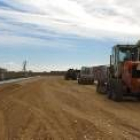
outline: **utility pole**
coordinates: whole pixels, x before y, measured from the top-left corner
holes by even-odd
[[[27,77],[27,72],[26,74],[27,68],[26,70],[27,65],[27,61],[25,61],[27,60],[23,61],[23,67],[24,77]]]

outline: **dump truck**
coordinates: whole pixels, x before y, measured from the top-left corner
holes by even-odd
[[[98,78],[97,91],[102,91],[106,92],[109,99],[113,99],[115,101],[122,101],[123,97],[126,96],[133,96],[138,98],[139,100],[140,98],[140,45],[138,44],[136,45],[117,45],[112,48],[112,53],[110,57],[110,66],[103,72],[95,72],[95,76],[97,74],[99,74]],[[105,78],[101,78],[99,77],[103,77],[104,72],[106,73],[106,77]]]
[[[82,67],[79,74],[78,79],[78,84],[94,84],[94,80],[93,67]]]
[[[95,80],[97,84],[96,91],[100,93],[106,93],[107,92],[107,88],[108,76],[108,70],[109,66],[107,65],[98,65],[100,66],[93,67],[94,79]]]
[[[64,80],[77,80],[78,75],[80,71],[78,70],[73,69],[69,69],[65,74],[64,78],[66,79]]]

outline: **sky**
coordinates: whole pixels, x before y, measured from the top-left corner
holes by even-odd
[[[22,64],[24,60],[27,60],[27,70],[38,71],[65,70],[69,68],[79,68],[82,66],[91,66],[103,64],[108,64],[112,46],[119,44],[127,44],[136,43],[140,36],[140,0],[126,0],[104,0],[0,0],[0,66],[8,69],[17,71],[22,70]]]

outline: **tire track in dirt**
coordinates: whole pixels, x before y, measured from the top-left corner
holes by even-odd
[[[3,139],[8,140],[6,126],[5,119],[3,114],[4,113],[0,111],[0,139],[2,140]]]
[[[134,140],[140,140],[140,124],[139,119],[140,115],[139,111],[140,107],[140,102],[130,102],[116,103],[112,101],[107,100],[105,96],[100,95],[95,92],[95,85],[87,86],[79,86],[76,81],[66,81],[61,77],[53,77],[49,76],[42,78],[34,79],[33,81],[27,82],[16,83],[16,85],[12,85],[12,84],[0,87],[0,125],[3,127],[0,127],[0,139],[5,140],[71,140]]]
[[[97,111],[99,112],[103,112],[101,113],[97,113],[97,116],[103,116],[101,115],[106,116],[108,116],[103,118],[105,118],[104,121],[106,121],[106,118],[113,118],[112,124],[115,125],[120,125],[120,129],[121,128],[119,132],[117,134],[117,135],[122,134],[122,139],[123,137],[124,139],[127,138],[126,134],[124,134],[122,133],[126,132],[122,130],[125,130],[124,126],[122,129],[121,124],[122,123],[123,123],[124,120],[122,118],[122,120],[114,114],[112,114],[108,111],[102,109],[103,107],[103,105],[101,109],[101,106],[98,106],[98,102],[97,102],[92,105],[93,107],[94,108],[96,107],[94,106],[93,105],[96,105],[97,110],[95,109],[96,113]],[[65,94],[68,93],[68,89],[66,92],[57,90],[57,89],[56,87],[54,91],[58,94],[58,93],[60,94],[56,97],[59,98],[59,97],[62,98],[61,94]],[[90,91],[90,94],[92,89],[91,86],[89,89],[88,87],[90,86],[84,86],[84,90],[87,89]],[[76,90],[74,85],[74,89],[72,85],[71,90],[71,91],[77,91],[77,87]],[[116,126],[113,127],[113,128],[115,132],[116,131],[117,133],[118,129],[117,127],[116,130],[115,129]],[[62,100],[66,101],[68,98],[69,97],[62,99]],[[110,128],[110,124],[106,124],[105,123],[105,127],[108,125],[109,125]],[[82,89],[78,90],[80,91],[83,90],[83,86]],[[121,123],[116,124],[118,123],[116,123],[117,121]],[[130,138],[130,134],[129,132],[127,135],[129,135]],[[94,120],[98,119],[98,117],[93,119],[96,119]],[[103,128],[101,129],[105,130],[105,128]],[[87,91],[88,90],[84,91],[87,92]],[[63,105],[66,106],[66,104]],[[93,116],[95,115],[93,114],[92,114]],[[131,136],[130,140],[132,138]],[[109,102],[111,101],[106,101]],[[78,92],[74,92],[76,93]],[[85,97],[84,95],[83,97]],[[118,105],[117,103],[116,105]],[[126,121],[125,123],[127,123]],[[137,138],[136,136],[135,138]],[[66,86],[65,87],[66,89]],[[134,135],[133,136],[134,138]]]
[[[69,111],[70,110],[69,114],[73,115],[74,117],[74,113],[71,113],[72,110],[73,112],[73,109],[77,108],[77,109],[81,110],[81,108],[83,109],[84,107],[85,111],[87,109],[83,106],[82,101],[81,99],[80,101],[76,99],[73,95],[70,95],[71,92],[75,91],[75,87],[73,90],[73,87],[70,88],[71,91],[70,91],[66,90],[62,91],[64,90],[61,90],[65,87],[65,88],[69,88],[68,87],[64,85],[64,86],[62,89],[62,85],[61,86],[59,85],[61,88],[56,88],[55,85],[55,83],[53,87],[51,90],[53,91],[53,95],[57,96],[54,98],[60,99],[60,107],[61,105],[64,111],[65,109],[65,107],[69,105],[70,106],[69,109],[70,107]],[[79,115],[75,115],[75,117],[77,117],[77,119],[82,119],[83,120],[83,122],[88,120],[89,121],[86,117],[82,118],[81,117],[81,115],[78,116]],[[82,113],[81,112],[82,116],[84,116],[84,113],[86,112]],[[73,103],[74,101],[75,105],[73,107]],[[92,125],[94,124],[90,121],[90,122]],[[81,104],[81,106],[79,105],[77,104]],[[69,84],[67,85],[69,86]],[[78,113],[78,110],[77,111]]]
[[[10,139],[18,139],[16,140],[23,139],[33,139],[33,137],[35,137],[34,139],[37,139],[37,133],[39,136],[38,140],[41,136],[42,130],[44,133],[44,138],[49,139],[51,140],[52,138],[49,133],[47,135],[46,126],[42,125],[45,124],[42,117],[39,116],[39,114],[41,114],[40,110],[35,109],[30,103],[28,105],[28,99],[26,102],[22,100],[25,95],[25,92],[28,92],[28,88],[25,89],[27,90],[24,90],[20,91],[20,90],[15,92],[15,89],[12,95],[11,93],[10,96],[6,96],[2,101],[3,105],[0,106],[0,107],[4,112],[7,117],[6,118],[7,122],[8,122],[7,126],[10,132],[9,131],[9,135]],[[21,94],[19,99],[18,100],[19,94],[17,96],[16,92],[19,93],[19,92],[22,93],[22,97]],[[29,100],[33,101],[32,100],[31,97]],[[33,84],[31,87],[34,88]],[[15,127],[19,127],[18,129]],[[24,124],[22,122],[23,120]],[[34,83],[37,84],[39,83]],[[28,121],[29,120],[30,120],[32,121]],[[27,120],[27,123],[24,122],[26,122]],[[23,125],[26,124],[25,126]],[[30,118],[31,116],[31,120]],[[33,89],[32,90],[33,92]],[[44,129],[41,129],[42,128]],[[39,131],[36,131],[37,130]],[[41,134],[38,134],[39,133]]]

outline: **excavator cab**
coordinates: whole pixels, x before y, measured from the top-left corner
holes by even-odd
[[[138,56],[140,55],[139,52],[139,47],[138,47],[135,45],[118,45],[114,46],[112,50],[112,54],[110,59],[110,63],[111,73],[114,78],[119,78],[123,75],[120,74],[122,74],[122,70],[125,62],[131,61],[134,62],[139,61],[140,57]]]

